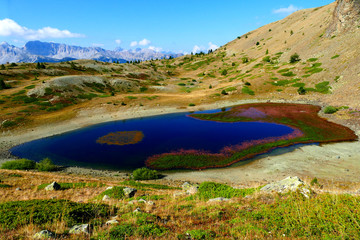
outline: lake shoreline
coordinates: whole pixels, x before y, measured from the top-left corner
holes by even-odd
[[[81,128],[87,126],[107,122],[128,119],[152,116],[173,113],[207,110],[239,105],[249,103],[265,103],[270,101],[262,100],[242,100],[240,101],[227,101],[198,106],[194,108],[181,109],[174,107],[159,107],[151,109],[132,108],[124,112],[110,113],[102,112],[97,109],[93,110],[89,109],[79,111],[76,118],[61,123],[33,128],[26,131],[17,131],[2,133],[0,147],[0,163],[10,160],[17,159],[9,153],[9,149],[17,145],[30,141],[59,134]],[[197,182],[210,180],[224,182],[236,182],[257,181],[266,179],[271,181],[279,179],[285,174],[295,174],[305,176],[312,171],[298,170],[294,169],[288,163],[284,163],[287,167],[283,174],[274,174],[271,168],[267,168],[265,163],[261,168],[262,170],[256,173],[249,168],[259,168],[263,161],[261,159],[243,166],[217,169],[212,169],[204,171],[181,172],[177,173],[172,172],[167,175],[165,179],[174,180],[189,180]],[[334,144],[342,147],[345,155],[349,152],[356,152],[350,155],[352,157],[358,156],[360,160],[360,152],[355,150],[360,148],[358,142],[353,143],[338,143]],[[69,171],[69,173],[91,175],[95,171],[99,174],[103,170],[94,170],[88,169],[76,168],[76,171]],[[279,103],[293,103],[318,105],[320,104],[309,101],[291,101],[280,100],[271,102]],[[291,152],[282,155],[284,159],[290,156],[296,157],[297,153]],[[325,152],[332,149],[328,146],[333,144],[327,144],[322,147]],[[294,151],[303,151],[313,147],[306,146]],[[338,175],[336,174],[329,174],[330,179]],[[264,159],[279,158],[279,156],[263,158]],[[309,155],[317,155],[310,150]],[[105,175],[109,175],[108,171],[104,171]],[[127,171],[121,171],[126,175]],[[324,174],[320,176],[327,177]],[[297,159],[296,162],[302,161]],[[359,129],[351,129],[357,131]],[[239,176],[245,173],[242,177]]]

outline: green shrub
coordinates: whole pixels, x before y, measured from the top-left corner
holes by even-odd
[[[227,90],[222,90],[221,93],[223,95],[227,95],[229,94],[225,91]]]
[[[54,171],[58,170],[58,166],[54,165],[52,161],[50,160],[52,159],[46,158],[42,160],[38,163],[36,165],[37,170],[42,171]]]
[[[200,230],[188,230],[186,233],[191,236],[191,239],[198,240],[210,240],[215,238],[216,237],[216,233],[214,231],[208,230],[204,230],[198,229]]]
[[[102,187],[106,185],[102,183],[89,183],[81,182],[77,182],[75,183],[59,183],[60,187],[61,190],[72,189],[84,188],[97,187]],[[36,188],[39,190],[43,189],[51,183],[45,183],[40,185]]]
[[[324,113],[327,114],[332,114],[338,111],[338,109],[332,106],[327,106],[326,108],[325,106]]]
[[[153,223],[148,224],[142,225],[137,228],[137,234],[142,237],[156,236],[159,237],[163,235],[163,234],[167,232],[167,230],[166,228]]]
[[[168,185],[154,184],[149,184],[143,183],[136,181],[131,180],[129,181],[124,181],[119,184],[122,185],[134,187],[138,189],[142,188],[148,189],[146,188],[157,189],[180,189],[182,188],[167,186]]]
[[[295,74],[291,71],[287,71],[289,72],[286,72],[280,75],[290,77],[296,76],[296,74]]]
[[[133,171],[133,176],[134,180],[145,180],[156,179],[160,178],[160,174],[155,170],[153,170],[146,168],[141,168]]]
[[[221,75],[225,76],[229,73],[228,72],[225,68],[221,73]]]
[[[292,55],[291,54],[289,62],[291,63],[295,63],[301,60],[299,57],[300,56],[296,53]]]
[[[10,188],[11,186],[12,185],[4,184],[0,183],[0,188]],[[1,181],[0,180],[0,182],[1,182]]]
[[[195,106],[196,106],[194,103],[190,103],[189,105],[190,107]]]
[[[3,169],[20,170],[26,170],[35,169],[36,167],[36,162],[28,159],[19,159],[17,160],[9,161],[2,164],[1,168]]]
[[[242,59],[242,63],[248,63],[249,62],[249,58],[247,57],[243,57]]]
[[[136,228],[132,225],[131,224],[123,223],[123,224],[116,226],[112,227],[109,232],[109,238],[107,239],[114,240],[120,240],[127,239],[131,236],[133,236]]]
[[[318,185],[318,180],[315,176],[315,179],[314,177],[310,183],[311,186]]]
[[[262,59],[264,62],[271,62],[271,60],[270,56],[267,56]]]
[[[0,227],[4,229],[12,229],[29,224],[32,224],[42,226],[58,221],[63,221],[68,226],[85,223],[94,218],[104,218],[109,216],[111,212],[109,205],[88,203],[77,203],[66,200],[30,200],[28,201],[16,201],[0,203]]]
[[[305,95],[307,91],[306,90],[303,86],[300,86],[297,91],[299,95]]]
[[[199,189],[197,195],[200,199],[205,200],[221,197],[227,198],[238,197],[243,197],[250,194],[254,193],[256,190],[255,188],[241,189],[235,189],[227,185],[218,183],[210,182],[204,182],[200,184]]]
[[[5,121],[0,125],[4,128],[12,127],[17,125],[16,121],[8,120],[6,121]]]

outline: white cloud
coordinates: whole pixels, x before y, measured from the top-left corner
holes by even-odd
[[[138,45],[138,42],[136,41],[132,41],[130,44],[131,47],[134,47]]]
[[[18,23],[11,19],[6,18],[2,20],[0,20],[0,36],[12,36],[21,37],[30,40],[35,40],[49,38],[71,38],[84,37],[84,35],[83,34],[73,33],[67,30],[60,30],[55,28],[49,27],[45,27],[41,29],[36,30],[30,29],[27,28],[18,24]]]
[[[209,47],[208,50],[210,50],[210,49],[214,51],[215,50],[220,47],[216,45],[211,42],[208,43]]]
[[[158,52],[162,51],[162,48],[160,47],[150,46],[147,48],[156,52]]]
[[[143,40],[139,41],[139,45],[144,46],[149,45],[151,42],[147,39],[144,38]]]
[[[300,7],[297,7],[291,4],[292,5],[288,5],[290,6],[286,8],[281,8],[273,10],[273,13],[278,14],[283,14],[287,15],[292,13],[301,9]]]
[[[119,45],[123,42],[119,39],[116,39],[115,42],[115,43]]]
[[[202,46],[195,45],[193,48],[193,51],[191,52],[195,53],[193,54],[198,53],[205,50],[206,49]]]
[[[103,47],[104,45],[105,44],[97,43],[92,43],[92,46],[95,47]]]

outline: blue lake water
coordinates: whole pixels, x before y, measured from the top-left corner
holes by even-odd
[[[197,120],[187,116],[189,113],[177,113],[151,117],[141,118],[111,122],[95,125],[66,133],[25,143],[11,149],[12,154],[19,157],[31,159],[37,161],[47,157],[51,158],[55,164],[67,166],[77,166],[101,169],[124,170],[130,170],[144,166],[144,163],[148,157],[157,154],[174,151],[180,149],[197,149],[206,150],[214,153],[229,145],[234,145],[246,141],[272,137],[282,136],[290,133],[294,130],[286,126],[277,124],[254,122],[222,123],[218,122]],[[123,131],[142,131],[144,138],[139,142],[135,144],[119,146],[115,145],[100,144],[96,142],[97,139],[112,132],[121,132]]]

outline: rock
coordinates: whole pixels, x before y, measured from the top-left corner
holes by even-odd
[[[104,201],[108,201],[112,199],[108,196],[108,195],[104,195],[102,199]]]
[[[71,228],[69,232],[71,234],[79,234],[84,233],[89,234],[90,232],[90,228],[89,224],[83,224],[81,225],[76,225]]]
[[[144,203],[148,202],[147,201],[143,199],[139,199],[138,202]]]
[[[288,177],[280,181],[273,183],[271,183],[261,188],[261,191],[266,192],[272,192],[285,193],[290,191],[293,192],[298,191],[303,195],[308,198],[309,198],[311,191],[310,192],[310,187],[303,182],[300,178],[296,177]]]
[[[115,219],[113,219],[108,221],[104,224],[108,225],[112,225],[120,223]]]
[[[139,208],[137,208],[132,212],[135,213],[141,213],[143,211]]]
[[[132,200],[127,203],[131,205],[138,203],[137,202],[139,201],[135,200]]]
[[[48,230],[43,230],[41,231],[36,233],[33,237],[35,239],[48,239],[55,238],[55,234],[52,232]]]
[[[56,190],[60,190],[61,186],[56,182],[55,181],[49,185],[45,187],[45,190],[50,191]]]
[[[230,201],[230,199],[229,198],[217,197],[219,198],[209,199],[208,202],[219,202]]]
[[[114,188],[111,186],[109,187],[107,187],[106,190],[110,190]]]
[[[198,191],[199,185],[197,184],[192,184],[188,182],[185,182],[182,186],[183,191],[184,191],[189,194],[196,194]]]
[[[147,200],[146,205],[152,206],[156,204],[152,201],[148,201]]]
[[[22,189],[18,187],[19,188],[14,189],[17,191],[23,190]]]
[[[125,197],[130,198],[134,196],[137,191],[137,189],[133,188],[126,187],[123,189],[125,196]]]

